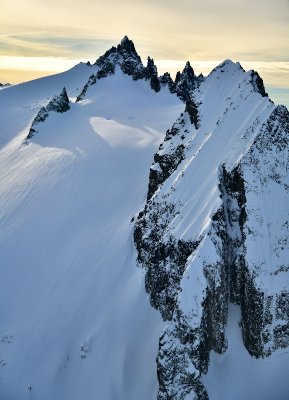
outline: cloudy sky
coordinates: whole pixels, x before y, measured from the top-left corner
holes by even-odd
[[[289,0],[126,0],[0,0],[0,82],[9,81],[15,83],[67,69],[79,61],[93,61],[106,50],[119,42],[124,35],[128,35],[134,42],[140,55],[144,60],[149,55],[154,58],[161,72],[168,70],[174,74],[178,69],[182,68],[186,60],[190,60],[195,70],[206,74],[221,61],[228,58],[241,62],[245,69],[257,69],[262,76],[268,89],[289,101]]]

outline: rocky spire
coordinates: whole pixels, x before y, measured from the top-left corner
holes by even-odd
[[[97,73],[97,79],[99,79],[115,73],[115,67],[118,65],[122,70],[126,74],[132,76],[135,80],[143,78],[145,70],[140,57],[136,51],[134,44],[126,35],[116,47],[113,47],[106,52],[103,56],[99,57],[95,64],[99,67],[99,71]]]
[[[145,78],[146,80],[150,80],[150,84],[152,89],[156,91],[154,92],[159,92],[160,90],[160,82],[158,76],[157,68],[152,58],[148,57],[146,70],[145,71]]]
[[[69,100],[67,93],[65,86],[59,96],[54,96],[50,102],[45,107],[41,107],[41,108],[36,116],[33,121],[30,129],[28,134],[26,138],[26,141],[34,136],[34,134],[38,132],[37,127],[40,123],[45,121],[49,115],[50,112],[64,113],[70,109]]]
[[[196,86],[196,79],[193,68],[191,66],[189,61],[188,60],[182,72],[178,71],[176,75],[175,84],[176,92],[180,98],[184,101],[190,101],[192,93]]]
[[[189,61],[187,61],[185,66],[182,72],[182,75],[186,77],[189,81],[193,82],[195,78],[195,76],[193,68],[191,66]]]
[[[121,42],[117,47],[117,51],[121,54],[125,56],[132,56],[141,62],[141,60],[137,52],[136,51],[133,41],[131,40],[126,36],[124,36],[124,37],[121,41]]]
[[[52,111],[56,112],[61,113],[68,111],[70,108],[69,104],[69,100],[65,86],[59,96],[54,96],[52,100],[50,101],[46,107],[47,112],[48,111]]]

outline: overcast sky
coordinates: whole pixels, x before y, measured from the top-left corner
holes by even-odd
[[[289,88],[289,0],[126,0],[78,0],[0,0],[0,81],[18,82],[56,71],[65,70],[78,61],[94,60],[112,45],[116,45],[125,34],[133,40],[140,55],[144,60],[149,55],[155,59],[161,72],[168,70],[173,73],[183,67],[185,61],[190,60],[197,72],[207,72],[218,63],[229,58],[244,65],[246,69],[258,67],[267,85],[282,88]]]

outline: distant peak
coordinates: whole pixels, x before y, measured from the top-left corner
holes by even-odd
[[[182,72],[183,76],[184,74],[189,75],[193,77],[194,77],[194,71],[189,61],[187,61],[183,70]]]
[[[228,59],[225,60],[218,65],[210,72],[209,76],[215,76],[219,77],[216,79],[219,79],[220,73],[226,75],[226,74],[233,75],[234,75],[240,72],[241,71],[245,72],[243,68],[241,66],[239,62],[233,62],[232,60]]]
[[[124,36],[120,43],[117,47],[117,51],[121,53],[124,51],[127,53],[130,53],[135,56],[139,57],[136,51],[133,41],[131,40],[126,36]]]
[[[82,100],[86,94],[89,87],[95,84],[98,80],[115,74],[116,68],[120,68],[124,73],[130,76],[135,80],[141,79],[145,78],[145,68],[142,63],[142,61],[135,48],[133,41],[129,39],[126,34],[121,41],[117,46],[113,46],[97,59],[94,65],[98,67],[97,73],[91,76],[78,97],[76,101]]]
[[[249,83],[252,87],[251,91],[259,94],[263,97],[269,97],[265,89],[264,84],[262,79],[256,71],[252,70],[246,72],[239,62],[234,62],[229,59],[227,59],[214,68],[209,75],[212,79],[222,79],[226,80],[229,76],[231,80],[233,76],[237,83],[238,81],[238,88],[241,89],[241,87]],[[241,78],[243,74],[242,82],[240,80],[240,76]]]
[[[227,70],[235,68],[236,66],[239,67],[237,64],[238,63],[235,63],[231,60],[229,59],[227,59],[221,63],[217,68],[222,69],[227,69]]]
[[[133,41],[128,38],[128,36],[124,36],[120,43],[115,47],[116,46],[113,46],[108,50],[103,55],[99,57],[95,64],[99,66],[102,66],[104,62],[109,62],[115,65],[115,64],[120,63],[125,59],[132,57],[136,60],[141,63],[141,59],[136,51]]]
[[[189,61],[187,61],[185,65],[184,70],[188,69],[192,69],[191,65]]]
[[[230,59],[228,59],[224,60],[221,64],[223,66],[227,66],[225,65],[231,66],[236,64]]]
[[[131,42],[131,41],[126,34],[121,41],[121,45],[125,45],[126,43]]]
[[[214,68],[212,72],[218,70],[230,71],[231,70],[238,70],[240,69],[244,71],[239,62],[233,62],[232,60],[228,59],[226,59],[216,67]]]

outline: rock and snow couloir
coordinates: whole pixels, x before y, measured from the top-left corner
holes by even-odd
[[[244,72],[240,64],[226,61],[217,67],[206,77],[196,76],[189,62],[173,81],[168,72],[159,77],[154,61],[149,57],[145,67],[130,40],[125,36],[119,45],[110,49],[92,65],[82,64],[65,73],[15,86],[0,92],[2,134],[0,138],[1,187],[0,196],[1,221],[0,252],[1,256],[0,391],[4,398],[71,399],[152,399],[221,400],[254,398],[285,400],[289,387],[283,371],[289,366],[289,285],[288,248],[289,232],[288,209],[289,197],[288,158],[289,116],[286,107],[275,105],[269,100],[260,77],[255,71]],[[237,368],[240,359],[248,371],[262,370],[254,387],[247,375]],[[232,321],[236,319],[239,307],[242,337],[232,330]],[[241,350],[233,355],[232,339]],[[149,306],[144,288],[149,296],[151,304],[158,312]],[[271,379],[268,388],[261,378]],[[230,376],[231,385],[221,384]],[[215,378],[223,370],[222,380]]]

